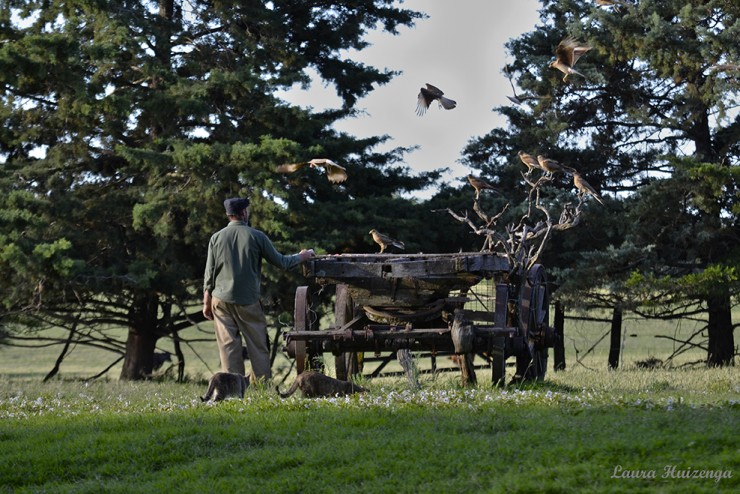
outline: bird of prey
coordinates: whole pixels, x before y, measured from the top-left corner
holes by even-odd
[[[484,180],[474,176],[468,173],[467,178],[470,184],[472,185],[476,192],[476,199],[478,199],[480,194],[481,190],[492,190],[500,194],[497,188],[493,186]]]
[[[537,155],[537,160],[540,166],[548,175],[552,176],[554,173],[563,171],[563,166],[558,162],[554,160],[545,157],[541,155]]]
[[[369,233],[371,234],[373,239],[381,248],[380,253],[383,253],[386,248],[390,246],[394,246],[400,249],[405,249],[405,244],[398,240],[392,238],[386,235],[381,233],[374,229],[371,229]]]
[[[422,87],[418,95],[416,113],[420,116],[424,115],[424,114],[434,100],[438,101],[439,106],[445,109],[450,110],[456,107],[456,102],[444,96],[442,91],[433,85],[427,83],[426,88]]]
[[[504,66],[504,70],[510,83],[514,96],[506,96],[510,101],[515,104],[520,105],[528,100],[537,99],[547,99],[547,96],[541,97],[542,96],[519,95],[516,92],[512,79],[512,77],[509,71],[508,66]]]
[[[306,162],[287,164],[279,165],[276,170],[280,173],[292,173],[307,165],[313,168],[323,167],[326,171],[328,180],[333,183],[340,183],[345,181],[348,177],[345,168],[326,158],[317,158]]]
[[[559,43],[555,51],[556,60],[550,63],[550,67],[554,68],[564,73],[563,81],[567,81],[568,75],[576,74],[585,77],[585,76],[573,68],[579,58],[591,49],[591,47],[578,41],[572,36],[568,36]]]
[[[528,170],[526,175],[530,175],[534,169],[542,169],[537,159],[533,156],[523,151],[518,151],[518,155],[523,163],[527,166]]]
[[[606,206],[605,205],[599,194],[596,191],[577,171],[573,170],[571,172],[573,176],[573,182],[575,186],[579,191],[579,195],[587,194],[593,196],[602,206]]]

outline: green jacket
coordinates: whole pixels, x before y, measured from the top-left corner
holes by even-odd
[[[227,302],[243,305],[250,305],[258,302],[260,297],[261,267],[263,259],[272,264],[283,269],[290,269],[301,263],[299,254],[286,256],[278,252],[266,234],[250,227],[244,221],[232,220],[225,228],[213,234],[209,242],[204,278],[204,291],[208,291],[212,296]]]

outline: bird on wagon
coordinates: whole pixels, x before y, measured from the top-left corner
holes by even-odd
[[[380,253],[383,253],[388,246],[393,246],[398,248],[402,250],[405,249],[405,244],[402,242],[379,232],[372,228],[369,232],[373,239],[381,248]]]
[[[578,41],[572,36],[568,36],[559,43],[555,51],[556,60],[550,63],[550,67],[554,68],[564,73],[563,81],[567,81],[568,76],[575,74],[585,77],[584,75],[573,68],[579,58],[591,49],[591,47]]]
[[[276,170],[280,173],[292,173],[305,166],[309,166],[312,168],[317,168],[321,167],[325,169],[329,181],[333,183],[340,183],[345,181],[348,177],[346,169],[329,159],[325,158],[316,158],[306,162],[279,165]]]
[[[449,110],[454,109],[457,102],[442,95],[444,94],[439,88],[427,83],[426,86],[421,88],[417,98],[417,106],[416,113],[420,116],[424,115],[426,111],[432,103],[433,101],[437,100],[440,107]]]

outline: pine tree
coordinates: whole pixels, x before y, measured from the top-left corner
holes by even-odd
[[[416,190],[434,182],[437,172],[410,177],[408,170],[395,164],[406,150],[377,154],[371,151],[384,137],[357,139],[332,130],[332,122],[353,115],[356,100],[395,75],[351,60],[343,51],[365,47],[364,34],[377,26],[395,35],[398,26],[411,26],[422,14],[396,8],[388,0],[331,3],[244,0],[144,1],[4,1],[0,17],[1,117],[0,145],[2,197],[0,270],[3,298],[2,324],[5,328],[62,326],[80,334],[97,335],[99,344],[125,355],[121,378],[135,380],[150,373],[156,341],[201,317],[184,309],[200,299],[207,238],[225,223],[222,201],[229,196],[250,195],[255,226],[267,232],[284,253],[308,244],[331,252],[349,248],[372,248],[370,240],[336,226],[348,221],[367,232],[370,219],[360,207],[346,207],[351,197],[365,202],[363,207],[385,202],[398,190]],[[320,113],[292,106],[277,98],[277,91],[310,83],[309,67],[336,89],[343,106]],[[278,164],[328,156],[346,166],[352,179],[342,186],[330,185],[325,177],[310,172],[286,177],[275,173]],[[269,271],[274,282],[265,292],[269,299],[281,292],[288,303],[286,277]],[[129,327],[126,345],[105,337],[105,327]]]
[[[641,303],[630,291],[635,279],[671,279],[671,296],[662,299],[666,307],[682,297],[702,306],[708,316],[709,351],[707,361],[711,366],[731,364],[734,350],[730,297],[737,294],[738,232],[738,197],[740,118],[737,112],[740,78],[738,44],[740,4],[718,0],[646,0],[617,2],[607,7],[589,1],[543,1],[542,25],[507,44],[514,61],[506,69],[523,94],[537,97],[499,110],[512,122],[508,129],[497,129],[467,147],[467,161],[515,188],[521,168],[516,155],[519,150],[546,155],[578,170],[603,195],[608,196],[604,209],[592,202],[584,223],[560,237],[555,237],[546,264],[563,269],[559,283],[571,282],[582,294],[590,289],[610,287],[611,303]],[[581,74],[562,79],[564,74],[548,66],[559,42],[570,35],[591,47],[575,67]],[[560,195],[575,191],[567,173],[559,180]]]

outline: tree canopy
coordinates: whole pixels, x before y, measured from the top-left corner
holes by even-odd
[[[709,363],[731,363],[734,347],[729,298],[738,294],[737,268],[740,252],[738,220],[740,136],[738,42],[740,6],[735,2],[664,0],[623,1],[604,6],[592,1],[543,1],[540,26],[506,45],[514,60],[505,70],[517,83],[522,94],[535,97],[518,104],[497,109],[511,121],[507,129],[496,129],[470,144],[466,150],[467,163],[497,177],[506,187],[521,180],[517,151],[542,154],[575,169],[606,198],[606,208],[592,201],[582,226],[554,239],[547,254],[547,266],[557,267],[560,297],[605,308],[620,302],[634,308],[656,305],[658,293],[664,295],[659,304],[666,307],[682,299],[701,306],[709,315]],[[570,35],[592,48],[576,62],[580,74],[563,79],[563,74],[549,66],[558,43]],[[575,192],[566,173],[559,183],[561,195]]]
[[[357,2],[228,1],[10,1],[0,10],[1,158],[0,268],[3,298],[2,327],[61,326],[77,332],[79,337],[113,326],[130,328],[127,343],[105,339],[108,348],[126,353],[122,378],[138,378],[150,371],[155,341],[200,317],[197,311],[188,314],[184,307],[199,299],[208,237],[225,223],[222,200],[238,195],[251,197],[253,224],[267,233],[283,253],[308,245],[326,251],[374,249],[368,234],[374,209],[413,207],[395,194],[427,187],[440,175],[434,172],[413,176],[399,162],[406,149],[377,154],[372,149],[387,138],[383,135],[359,139],[334,131],[331,123],[353,115],[355,101],[395,75],[349,59],[346,51],[366,47],[365,34],[375,28],[395,34],[399,26],[411,26],[422,14],[396,7],[388,0]],[[309,68],[340,95],[343,106],[322,112],[292,106],[276,97],[277,91],[310,83]],[[351,180],[336,186],[311,170],[286,176],[275,174],[276,165],[327,156],[347,167]],[[272,281],[264,296],[284,307],[293,299],[284,295],[285,275],[269,271]]]

